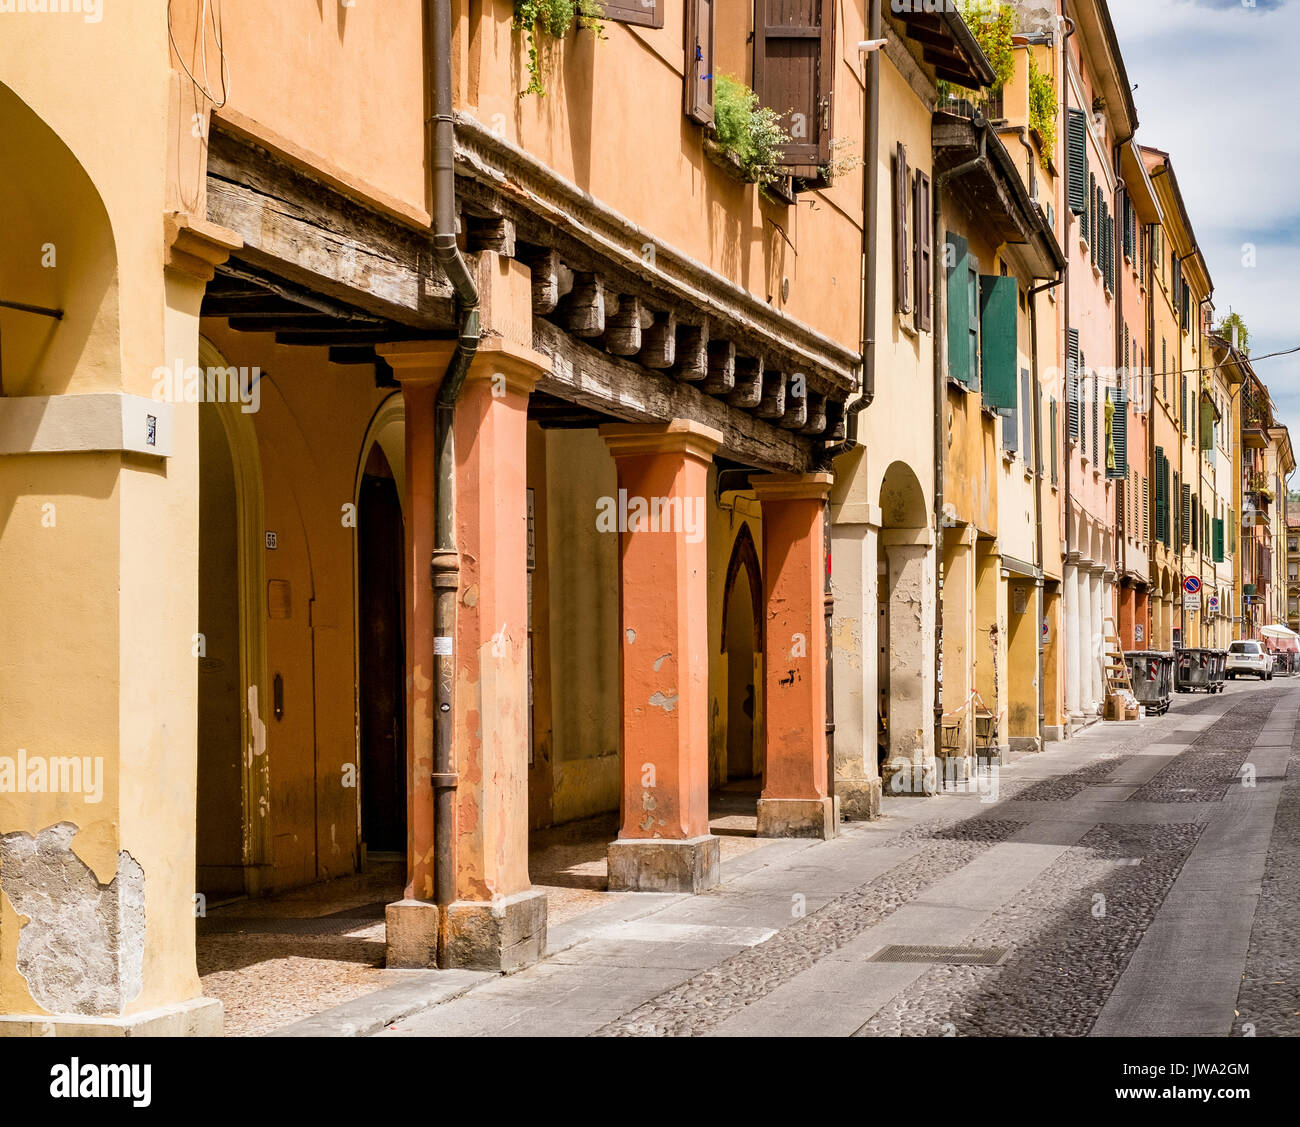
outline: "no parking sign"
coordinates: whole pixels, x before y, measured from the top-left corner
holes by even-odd
[[[1194,575],[1188,575],[1183,582],[1183,589],[1184,593],[1183,604],[1184,610],[1191,612],[1199,611],[1201,600],[1201,590],[1202,586],[1200,578]]]

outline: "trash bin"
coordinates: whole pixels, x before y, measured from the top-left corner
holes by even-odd
[[[1226,680],[1226,670],[1227,650],[1211,650],[1210,652],[1212,660],[1211,677],[1211,691],[1220,693],[1224,691]]]
[[[1131,683],[1138,702],[1145,707],[1149,715],[1161,715],[1168,710],[1172,695],[1172,687],[1174,654],[1156,651],[1129,651],[1124,654],[1129,670]]]
[[[1177,654],[1175,691],[1184,692],[1201,690],[1211,693],[1217,691],[1213,682],[1213,671],[1215,663],[1213,651],[1207,649],[1184,648]]]

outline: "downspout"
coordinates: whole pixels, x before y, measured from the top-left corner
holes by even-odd
[[[1056,279],[1030,289],[1027,295],[1030,316],[1033,401],[1032,405],[1033,431],[1035,438],[1035,478],[1036,564],[1038,572],[1038,620],[1041,625],[1044,615],[1044,569],[1045,555],[1043,543],[1042,465],[1041,386],[1038,341],[1038,318],[1036,300],[1038,294],[1062,284],[1068,269],[1068,258],[1065,266],[1059,270]],[[1037,700],[1038,706],[1038,732],[1040,751],[1043,746],[1045,734],[1045,675],[1041,630],[1040,628],[1037,646],[1038,656]]]
[[[451,0],[425,0],[425,21],[432,70],[432,159],[434,207],[434,251],[454,290],[459,320],[457,345],[441,383],[435,403],[434,432],[436,466],[434,532],[436,541],[430,568],[434,597],[434,714],[433,718],[434,858],[434,901],[442,907],[455,900],[455,807],[457,779],[454,760],[454,638],[460,569],[455,533],[455,452],[453,430],[456,403],[478,346],[480,334],[479,294],[473,274],[458,248],[456,238],[454,161],[455,137],[451,75]],[[445,966],[444,938],[440,927],[438,965]]]
[[[860,318],[862,367],[861,394],[846,410],[846,440],[828,449],[826,457],[830,460],[858,446],[859,416],[874,400],[876,356],[877,296],[875,287],[878,246],[878,201],[879,183],[878,166],[881,49],[866,55],[867,100],[864,143],[863,185],[862,277],[860,286],[861,314]],[[882,11],[884,0],[870,0],[868,39],[875,40],[883,38]]]
[[[980,151],[977,157],[945,172],[933,175],[932,200],[932,228],[934,243],[932,258],[933,288],[932,321],[934,418],[933,424],[935,561],[936,565],[935,630],[935,663],[934,744],[936,751],[942,747],[942,726],[943,704],[941,695],[943,650],[943,551],[945,462],[944,429],[944,410],[947,401],[944,361],[946,351],[947,295],[943,288],[944,255],[939,248],[946,245],[946,232],[941,244],[943,188],[948,182],[976,168],[986,161],[988,126],[978,111],[973,123],[980,132]],[[940,293],[944,293],[942,317],[939,308]]]
[[[1120,509],[1117,490],[1115,514],[1117,557],[1116,561],[1117,577],[1114,596],[1113,619],[1117,632],[1121,631],[1122,589],[1124,579],[1127,575],[1127,539],[1128,533],[1127,514]],[[1116,309],[1114,350],[1117,361],[1116,372],[1125,372],[1127,386],[1128,354],[1120,361],[1125,323],[1123,271],[1122,263],[1116,263],[1115,292]],[[1115,219],[1124,215],[1120,203],[1121,192],[1127,199],[1127,183],[1122,174],[1122,154],[1124,147],[1133,140],[1136,132],[1132,132],[1124,140],[1116,143],[1113,149],[1114,168],[1116,179],[1113,198],[1115,214],[1111,221],[1113,238]],[[1123,256],[1123,236],[1118,243],[1120,260]],[[1128,390],[1125,386],[1124,409],[1127,415]],[[1129,483],[1127,473],[1124,482],[1124,494],[1128,493]],[[1127,447],[1124,453],[1124,463],[1127,468]],[[1127,422],[1126,418],[1125,434],[1127,443]]]

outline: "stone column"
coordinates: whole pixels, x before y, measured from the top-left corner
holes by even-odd
[[[943,596],[944,633],[943,638],[944,676],[942,706],[951,723],[960,723],[962,734],[961,756],[973,756],[975,752],[975,707],[972,701],[975,649],[975,527],[967,525],[944,530],[945,566]]]
[[[881,789],[877,759],[878,683],[877,640],[877,544],[880,520],[879,509],[864,502],[832,504],[832,589],[834,600],[832,627],[832,657],[835,731],[834,754],[834,794],[839,803],[841,815],[848,820],[868,820],[879,816]]]
[[[622,793],[620,834],[609,848],[609,889],[698,893],[718,883],[719,842],[708,830],[708,547],[704,534],[710,460],[722,434],[690,420],[676,420],[666,424],[609,424],[600,428],[618,467],[622,660]]]
[[[1081,712],[1085,723],[1095,717],[1096,701],[1091,670],[1093,651],[1092,639],[1093,627],[1092,621],[1093,607],[1089,566],[1081,562],[1077,571],[1079,618],[1079,631],[1076,639],[1079,668],[1080,702]]]
[[[751,485],[763,509],[763,564],[765,595],[764,726],[766,761],[763,792],[758,804],[757,832],[760,837],[834,837],[838,821],[836,805],[829,793],[826,731],[825,540],[825,502],[833,479],[831,473],[793,474],[775,473],[752,477]]]
[[[1103,665],[1105,626],[1108,587],[1104,580],[1105,568],[1098,566],[1093,569],[1090,578],[1090,588],[1092,600],[1092,611],[1091,658],[1090,673],[1092,680],[1092,699],[1099,704],[1104,700],[1105,692]]]
[[[934,710],[935,689],[934,666],[934,536],[930,529],[898,529],[881,531],[890,587],[888,600],[890,660],[889,703],[889,751],[886,788],[892,793],[918,794],[931,792],[935,787]]]
[[[530,886],[528,875],[528,763],[526,435],[528,397],[539,375],[550,367],[547,358],[507,338],[494,336],[482,340],[457,402],[453,431],[455,454],[456,619],[454,634],[445,638],[411,636],[411,659],[428,665],[413,667],[413,739],[433,739],[433,655],[443,646],[454,655],[453,772],[455,823],[450,832],[455,898],[432,909],[427,899],[433,848],[412,858],[413,875],[407,899],[387,909],[389,966],[440,966],[513,971],[538,960],[546,948],[546,898]],[[432,630],[430,556],[432,508],[417,477],[432,466],[431,432],[423,433],[429,403],[421,385],[444,376],[456,342],[414,342],[383,346],[382,352],[409,392],[419,416],[408,436],[408,456],[419,460],[407,473],[411,498],[412,567],[412,630]],[[497,305],[528,294],[528,274],[521,268],[493,281]],[[411,807],[408,835],[415,855],[429,831],[423,798]],[[424,765],[426,746],[432,771],[432,745],[412,747],[412,791],[429,788]]]
[[[1078,595],[1079,584],[1078,568],[1074,562],[1068,562],[1064,567],[1061,598],[1063,605],[1064,631],[1063,644],[1058,646],[1059,659],[1065,663],[1065,697],[1066,723],[1082,719],[1082,699],[1078,641],[1081,625]]]

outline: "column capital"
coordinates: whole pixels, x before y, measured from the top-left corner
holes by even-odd
[[[753,476],[750,482],[751,488],[760,502],[792,500],[823,500],[827,498],[834,481],[833,473],[823,471],[804,474],[784,473],[767,473]]]
[[[245,241],[234,231],[186,213],[174,212],[164,216],[165,266],[204,283],[212,281],[215,275],[215,268],[228,260],[231,253],[243,247]]]
[[[615,458],[672,453],[680,453],[708,463],[724,438],[720,431],[690,419],[675,419],[665,423],[615,423],[600,425],[599,432]]]
[[[531,394],[538,380],[551,370],[551,359],[544,354],[502,337],[492,336],[480,340],[466,382],[482,381],[495,382],[494,386],[524,395]],[[441,383],[458,343],[455,339],[429,339],[431,340],[396,342],[376,345],[375,350],[393,369],[395,378],[402,383]]]

